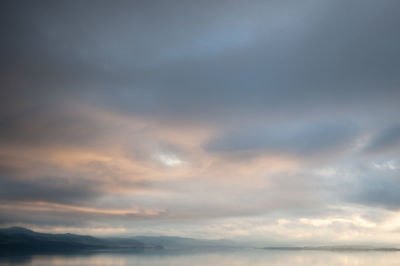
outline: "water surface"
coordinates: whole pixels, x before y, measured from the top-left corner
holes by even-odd
[[[84,266],[101,265],[112,265],[121,266],[126,265],[145,266],[166,266],[171,265],[178,266],[185,265],[195,266],[206,265],[231,266],[286,265],[292,265],[331,266],[335,265],[364,266],[387,266],[400,265],[400,252],[379,252],[375,251],[365,252],[341,252],[319,251],[292,251],[270,250],[242,249],[215,250],[149,250],[130,252],[103,252],[80,254],[16,255],[0,257],[0,265],[20,265],[31,266],[35,265],[46,266],[62,265],[71,266],[86,265]]]

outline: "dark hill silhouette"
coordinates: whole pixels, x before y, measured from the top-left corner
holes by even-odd
[[[162,248],[166,247],[172,249],[230,247],[238,247],[234,242],[227,240],[215,240],[197,239],[169,236],[143,236],[127,237],[99,238],[87,235],[79,235],[67,233],[65,234],[54,234],[34,232],[25,228],[17,227],[0,229],[0,252],[68,252],[102,250],[112,249],[117,250],[143,249],[146,248]]]
[[[142,242],[132,239],[128,241],[119,241],[116,239],[102,239],[86,235],[66,234],[56,234],[40,233],[19,227],[10,227],[12,228],[0,229],[0,250],[4,252],[11,251],[62,251],[85,250],[112,249],[131,249],[144,248],[147,246]]]

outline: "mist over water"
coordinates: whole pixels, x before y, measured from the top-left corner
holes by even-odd
[[[43,266],[64,265],[72,266],[85,265],[89,266],[96,265],[133,265],[137,266],[148,265],[154,266],[169,265],[181,266],[186,265],[198,266],[203,265],[235,266],[262,265],[305,265],[319,266],[350,265],[348,266],[358,265],[369,266],[376,265],[385,266],[400,265],[400,252],[338,252],[316,251],[281,251],[259,250],[249,249],[245,250],[239,249],[234,249],[230,250],[186,251],[163,250],[153,251],[142,251],[131,253],[107,253],[85,254],[44,255],[0,257],[0,265],[23,265],[28,266],[39,265]]]

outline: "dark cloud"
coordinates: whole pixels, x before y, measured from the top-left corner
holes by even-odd
[[[400,142],[400,125],[395,125],[381,131],[373,138],[369,144],[365,149],[365,152],[370,153],[377,152],[381,152],[387,150],[393,149],[399,146]]]
[[[61,215],[54,212],[49,212],[45,213],[36,211],[30,211],[29,209],[19,210],[11,210],[5,211],[1,209],[0,224],[5,227],[12,224],[16,224],[29,227],[32,226],[46,226],[51,227],[58,226],[81,227],[89,226],[85,219],[88,217],[83,217],[71,212],[66,215],[65,213]]]
[[[60,105],[56,107],[53,103],[51,106],[31,108],[0,118],[0,141],[4,145],[43,146],[48,145],[58,145],[89,146],[99,142],[101,138],[109,133],[113,128],[108,126],[107,122],[92,118],[78,111],[65,108]]]
[[[2,200],[13,201],[39,201],[59,203],[81,203],[95,198],[101,195],[100,191],[97,188],[95,182],[79,178],[55,177],[46,177],[30,179],[9,178],[2,176],[0,180],[0,196]]]
[[[355,185],[351,191],[351,196],[347,196],[351,201],[368,206],[376,206],[392,210],[400,210],[400,196],[398,192],[400,189],[400,176],[397,169],[386,168],[377,170],[375,169],[365,169],[361,172],[353,185]]]
[[[107,2],[64,3],[60,4],[49,2],[24,3],[16,1],[5,5],[2,25],[5,33],[2,51],[5,57],[2,68],[3,99],[18,99],[19,103],[26,97],[30,98],[29,102],[38,104],[55,101],[85,101],[129,112],[201,116],[213,113],[215,117],[232,112],[279,112],[336,108],[340,106],[356,109],[369,105],[369,110],[377,110],[383,103],[395,106],[399,93],[397,88],[400,56],[397,46],[400,41],[397,32],[400,22],[396,12],[399,7],[397,2],[354,1],[350,3],[342,1],[310,2],[300,4],[293,1],[281,2],[254,1],[250,3],[234,2],[206,2],[199,4],[180,2],[116,2],[111,5]]]
[[[350,124],[333,124],[321,123],[319,124],[306,124],[301,126],[293,125],[277,125],[253,126],[237,129],[211,141],[205,147],[208,151],[232,153],[237,152],[246,152],[279,154],[281,153],[302,156],[309,156],[320,155],[324,153],[329,153],[336,150],[347,148],[351,142],[357,135],[356,127]]]

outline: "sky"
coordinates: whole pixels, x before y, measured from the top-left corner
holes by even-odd
[[[66,232],[96,235],[169,235],[213,239],[224,238],[261,243],[311,244],[318,243],[378,243],[400,245],[400,1],[388,0],[223,1],[17,1],[3,1],[0,13],[0,191],[0,227],[21,226],[44,232]]]

